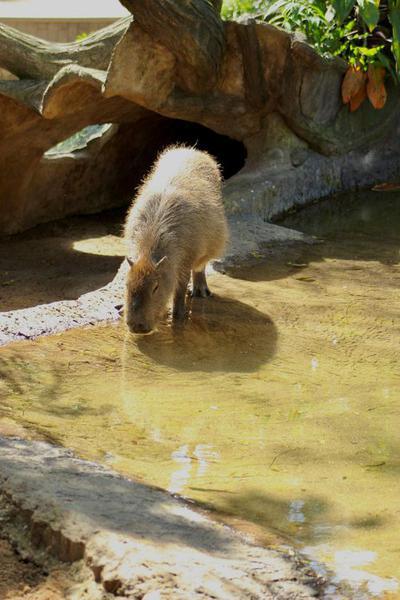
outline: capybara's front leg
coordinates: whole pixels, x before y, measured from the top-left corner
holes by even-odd
[[[211,293],[208,287],[206,279],[205,271],[204,269],[201,271],[192,271],[192,297],[200,297],[205,298],[211,296]]]
[[[182,322],[185,317],[185,304],[187,289],[189,281],[190,275],[190,270],[181,274],[175,292],[173,302],[173,321],[178,322]]]

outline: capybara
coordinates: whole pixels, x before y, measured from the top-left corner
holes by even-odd
[[[125,317],[129,329],[136,333],[148,333],[153,330],[166,311],[169,300],[173,299],[173,320],[180,322],[185,318],[185,303],[188,283],[192,272],[192,296],[206,297],[210,295],[205,276],[205,267],[209,260],[221,256],[227,241],[228,229],[222,202],[220,169],[217,163],[208,153],[184,146],[170,146],[160,154],[151,171],[142,184],[128,213],[125,225],[125,238],[127,246],[127,257],[130,267],[127,276],[127,285],[125,307]]]

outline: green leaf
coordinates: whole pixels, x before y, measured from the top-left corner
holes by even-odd
[[[384,47],[382,44],[381,46],[377,46],[372,48],[360,47],[358,48],[358,52],[368,57],[373,57],[377,55],[383,48]]]
[[[397,81],[398,79],[395,72],[393,68],[393,62],[386,57],[381,51],[377,56],[378,61],[386,68],[391,75],[394,80]]]
[[[400,6],[395,6],[394,3],[391,3],[389,14],[389,19],[392,25],[393,30],[393,34],[392,51],[395,58],[396,64],[396,70],[399,75],[400,73]]]
[[[344,25],[344,30],[346,33],[351,32],[355,29],[356,25],[356,21],[354,20],[350,20],[345,24]]]
[[[339,23],[342,23],[349,14],[356,2],[356,0],[333,0],[332,4],[338,17]]]
[[[379,0],[357,0],[357,3],[360,9],[360,13],[362,18],[366,24],[370,32],[374,30],[378,22],[379,18]]]
[[[270,16],[276,14],[288,4],[287,0],[276,0],[278,1],[272,3],[263,13],[265,19],[268,20]]]

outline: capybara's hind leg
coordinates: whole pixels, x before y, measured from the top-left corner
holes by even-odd
[[[189,281],[190,275],[190,271],[186,271],[180,278],[177,287],[175,291],[173,302],[173,320],[176,322],[182,322],[185,317],[185,305],[187,289]]]
[[[205,298],[211,296],[211,293],[208,287],[206,279],[205,271],[204,269],[201,271],[192,271],[192,297],[200,297]]]

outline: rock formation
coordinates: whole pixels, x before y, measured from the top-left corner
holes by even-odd
[[[193,142],[215,154],[222,164],[227,178],[225,198],[228,211],[269,218],[293,206],[336,191],[358,187],[386,179],[399,170],[398,128],[399,124],[398,91],[391,89],[386,107],[378,112],[366,103],[355,113],[350,113],[340,99],[340,85],[346,66],[340,59],[323,59],[304,41],[269,25],[249,19],[238,22],[224,22],[219,15],[221,0],[120,0],[133,15],[80,41],[68,44],[52,44],[0,25],[0,66],[15,77],[0,82],[0,233],[12,233],[67,214],[91,212],[126,203],[159,149],[170,142]],[[114,124],[104,135],[88,143],[87,147],[65,155],[45,154],[56,144],[90,124]]]

